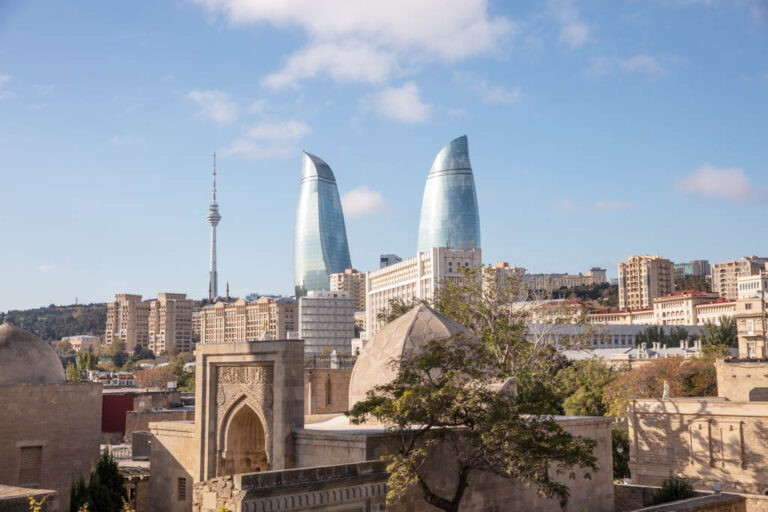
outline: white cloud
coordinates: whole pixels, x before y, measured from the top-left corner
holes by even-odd
[[[261,99],[252,102],[248,108],[248,112],[254,114],[263,114],[266,109],[268,105],[268,101]]]
[[[225,124],[230,123],[236,119],[238,109],[236,103],[224,92],[216,90],[193,90],[187,94],[187,98],[197,103],[202,108],[198,115],[205,116],[220,124]]]
[[[638,55],[626,58],[614,58],[602,57],[593,59],[587,69],[587,73],[593,75],[606,75],[618,72],[631,73],[639,73],[653,75],[663,74],[665,71],[664,67],[657,58],[647,55]]]
[[[487,80],[474,73],[462,72],[454,72],[454,80],[462,84],[479,95],[482,102],[493,105],[511,105],[519,102],[521,98],[521,87],[517,86],[510,89],[502,86],[488,83]]]
[[[4,91],[4,86],[11,80],[11,76],[9,75],[4,74],[0,74],[0,99],[4,99],[5,98],[10,97],[10,93]]]
[[[296,154],[298,150],[297,144],[305,136],[311,133],[311,128],[303,122],[291,120],[280,122],[260,122],[247,131],[244,136],[236,140],[224,151],[224,155],[239,155],[251,159],[265,159],[286,158]]]
[[[743,169],[734,167],[726,168],[720,168],[705,164],[689,174],[686,179],[679,183],[678,188],[686,192],[701,195],[707,197],[716,197],[728,199],[735,201],[741,201],[749,199],[752,194],[752,186],[749,179]]]
[[[51,266],[47,265],[39,265],[38,267],[38,271],[44,273],[45,273],[49,272],[52,268]]]
[[[384,2],[333,0],[193,0],[211,13],[223,15],[231,24],[251,24],[268,23],[280,28],[298,27],[308,36],[308,44],[288,58],[283,68],[267,77],[266,84],[276,88],[294,85],[301,80],[324,74],[336,80],[382,83],[405,64],[412,64],[414,60],[443,60],[452,61],[498,50],[504,39],[515,31],[514,21],[501,16],[491,16],[488,11],[488,0],[391,0]]]
[[[346,218],[352,218],[368,214],[383,213],[387,211],[388,207],[387,203],[380,192],[370,190],[367,186],[363,186],[350,191],[343,195],[341,199],[343,211]]]
[[[548,5],[550,10],[560,24],[560,33],[559,37],[560,41],[573,48],[581,47],[589,38],[589,28],[580,18],[580,16],[572,0],[549,0]]]
[[[422,100],[418,86],[414,82],[409,82],[400,87],[389,87],[376,94],[373,100],[373,107],[381,116],[405,123],[412,124],[418,123],[426,121],[430,118],[432,111],[432,106]]]

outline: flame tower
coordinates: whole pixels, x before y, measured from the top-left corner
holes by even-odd
[[[213,161],[213,193],[212,202],[210,206],[209,211],[206,217],[211,227],[211,248],[210,259],[209,282],[209,292],[208,297],[211,302],[218,296],[217,279],[216,239],[216,228],[222,217],[218,210],[218,205],[216,201],[216,157],[214,152]]]

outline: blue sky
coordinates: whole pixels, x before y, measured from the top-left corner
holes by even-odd
[[[290,0],[104,1],[52,2],[12,0],[0,3],[0,222],[5,240],[0,246],[0,310],[106,300],[119,291],[153,296],[159,291],[183,291],[196,298],[207,294],[209,228],[204,218],[210,201],[211,154],[218,153],[220,290],[229,280],[233,295],[292,292],[292,234],[302,148],[324,158],[334,170],[344,205],[353,266],[364,271],[377,267],[379,253],[414,254],[423,183],[436,152],[451,139],[467,133],[478,192],[485,262],[507,261],[536,272],[579,272],[598,264],[615,276],[617,262],[634,253],[657,253],[676,261],[704,258],[714,261],[768,252],[763,232],[768,202],[768,3],[763,0],[560,0],[545,2],[486,2],[479,0],[440,0],[368,2]]]

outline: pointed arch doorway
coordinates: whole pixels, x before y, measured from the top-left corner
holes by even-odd
[[[220,453],[217,476],[265,471],[269,470],[269,464],[266,449],[266,432],[262,421],[257,413],[247,404],[241,402],[232,408],[229,420],[226,424],[222,446]]]

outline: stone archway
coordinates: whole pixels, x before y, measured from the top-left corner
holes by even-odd
[[[220,453],[217,476],[257,472],[269,470],[269,466],[266,449],[266,433],[263,422],[253,409],[247,404],[242,403],[233,408],[225,429],[222,449]]]

